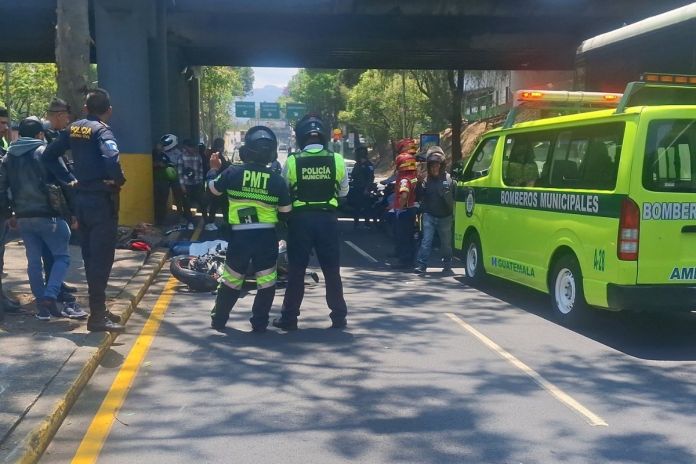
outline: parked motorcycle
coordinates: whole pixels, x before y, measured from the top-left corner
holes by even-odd
[[[219,280],[222,275],[225,263],[226,250],[219,247],[200,256],[181,255],[173,257],[170,264],[170,272],[176,279],[185,284],[194,292],[210,292],[217,289]],[[278,247],[277,274],[278,274],[277,283],[278,287],[284,287],[287,282],[288,259],[287,254],[287,243],[283,240],[279,240]],[[256,283],[251,265],[246,274],[245,283],[250,284]],[[306,274],[316,283],[320,282],[317,272],[307,272]]]

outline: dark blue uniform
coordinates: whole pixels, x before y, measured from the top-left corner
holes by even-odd
[[[70,124],[66,131],[62,131],[57,140],[48,146],[44,153],[44,159],[53,173],[62,181],[66,183],[76,179],[78,183],[74,199],[74,205],[81,232],[81,245],[89,291],[90,322],[99,323],[107,316],[105,293],[114,258],[118,221],[118,198],[120,187],[126,182],[119,160],[119,152],[117,143],[110,127],[93,115]],[[68,149],[72,150],[74,176],[59,163],[59,159]]]

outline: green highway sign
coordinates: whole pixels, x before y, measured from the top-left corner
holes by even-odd
[[[286,103],[286,119],[291,121],[299,119],[305,115],[306,111],[306,105],[299,103]]]
[[[256,118],[256,107],[255,102],[243,102],[239,101],[235,103],[235,116],[241,118]]]
[[[265,119],[280,119],[280,107],[278,103],[273,103],[261,102],[260,105],[260,118]]]

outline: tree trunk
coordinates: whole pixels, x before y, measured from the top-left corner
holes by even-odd
[[[456,81],[453,70],[449,72],[450,83],[453,92],[451,124],[452,124],[452,165],[460,161],[462,157],[461,137],[463,124],[462,117],[462,104],[464,92],[464,70],[459,69],[456,73]]]
[[[84,101],[84,96],[88,87],[88,79],[90,60],[90,46],[91,40],[89,28],[88,5],[88,0],[57,0],[56,51],[57,77],[58,95],[67,101],[72,109],[72,117],[76,118],[80,116]]]

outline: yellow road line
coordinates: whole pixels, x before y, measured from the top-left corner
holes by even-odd
[[[71,462],[77,464],[95,463],[111,430],[112,425],[126,398],[134,380],[154,340],[166,312],[175,293],[174,289],[178,281],[172,276],[170,276],[149,317],[119,371],[90,425],[77,450]],[[192,240],[197,240],[201,230],[200,225],[192,235]]]
[[[577,401],[554,384],[548,381],[538,373],[510,353],[505,350],[489,338],[467,323],[453,313],[446,313],[448,317],[459,325],[493,351],[529,376],[539,385],[559,401],[586,419],[591,426],[608,426],[607,422],[597,415],[592,412]]]

